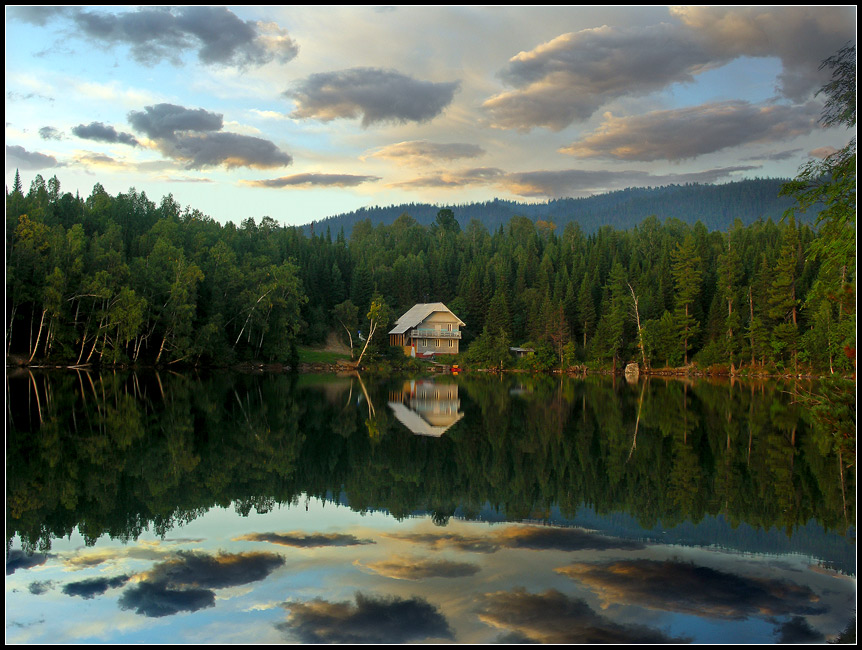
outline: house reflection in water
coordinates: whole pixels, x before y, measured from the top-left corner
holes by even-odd
[[[427,380],[411,380],[404,382],[401,391],[390,391],[388,404],[397,419],[416,435],[439,437],[465,415],[460,410],[460,401],[458,395],[458,385],[454,383],[446,383]]]

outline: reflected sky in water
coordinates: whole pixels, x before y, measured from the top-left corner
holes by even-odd
[[[421,516],[398,521],[381,512],[361,514],[334,503],[314,499],[244,518],[229,509],[215,509],[162,539],[146,534],[128,545],[103,539],[89,549],[78,536],[56,541],[48,554],[25,557],[13,548],[7,563],[7,643],[140,643],[280,643],[535,642],[558,643],[613,642],[627,643],[824,641],[841,631],[854,614],[855,579],[819,567],[801,555],[770,556],[637,542],[583,529],[526,524],[469,522],[452,518],[444,528]]]

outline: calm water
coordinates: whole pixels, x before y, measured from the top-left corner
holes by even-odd
[[[12,643],[470,642],[725,642],[820,642],[831,640],[854,620],[856,591],[855,514],[855,454],[813,426],[789,385],[665,381],[465,376],[419,381],[326,376],[128,374],[61,372],[11,374],[7,379],[7,515],[6,640]]]

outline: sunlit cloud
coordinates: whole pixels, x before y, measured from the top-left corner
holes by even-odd
[[[517,54],[498,75],[511,88],[488,99],[482,104],[492,126],[526,131],[538,126],[558,131],[575,122],[585,121],[603,106],[622,97],[641,96],[664,89],[672,84],[691,82],[704,71],[719,67],[741,56],[780,58],[783,67],[779,88],[785,97],[795,101],[803,101],[824,82],[824,76],[816,66],[846,42],[855,40],[855,16],[840,8],[829,10],[812,7],[681,7],[670,9],[677,22],[625,28],[604,26],[563,34],[528,51]]]
[[[353,68],[345,70],[313,74],[283,94],[296,102],[296,107],[290,116],[301,119],[310,118],[325,122],[340,118],[362,118],[361,123],[364,128],[376,123],[392,122],[396,123],[425,122],[439,115],[452,101],[459,86],[459,82],[442,82],[438,83],[418,80],[393,70],[374,68]]]
[[[420,580],[430,578],[458,578],[472,576],[480,571],[481,567],[476,564],[424,558],[393,557],[389,559],[364,564],[360,562],[354,562],[356,565],[388,578],[403,580]]]
[[[390,184],[394,187],[405,188],[438,188],[443,189],[448,188],[453,189],[473,185],[486,185],[494,182],[505,176],[505,172],[497,168],[484,167],[457,171],[444,171]]]
[[[290,611],[286,622],[278,624],[277,628],[304,643],[377,644],[397,644],[434,639],[453,640],[452,632],[444,616],[432,605],[422,598],[415,597],[408,599],[394,597],[388,598],[356,593],[355,602],[331,602],[319,599],[308,602],[291,602],[283,605]]]
[[[273,179],[255,180],[241,180],[241,184],[253,187],[268,188],[298,188],[321,187],[354,187],[363,183],[380,181],[380,177],[363,175],[315,173],[302,173]]]
[[[378,158],[411,165],[430,165],[465,158],[476,158],[486,153],[479,145],[463,143],[437,143],[424,140],[406,141],[381,147],[367,154],[364,158]]]
[[[680,612],[722,619],[742,619],[757,615],[777,616],[795,614],[814,614],[824,611],[817,603],[817,597],[810,589],[785,580],[750,578],[684,562],[643,560],[634,560],[597,564],[580,563],[557,569],[561,573],[593,589],[606,607],[612,604],[627,603],[657,610]]]
[[[753,105],[744,101],[726,101],[681,109],[657,111],[630,117],[616,117],[607,113],[602,124],[597,130],[559,151],[581,157],[610,158],[629,161],[681,160],[753,143],[781,142],[810,133],[817,127],[819,108],[812,103],[802,107],[778,105]]]
[[[487,624],[508,631],[521,641],[561,644],[649,643],[654,644],[678,643],[690,640],[672,637],[658,630],[644,626],[628,625],[617,623],[593,611],[584,600],[567,596],[555,590],[550,590],[537,594],[532,594],[523,589],[485,594],[479,610],[479,618]]]

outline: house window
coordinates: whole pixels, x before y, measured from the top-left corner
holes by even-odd
[[[447,324],[447,330],[451,332],[452,330],[452,324],[450,323],[451,324]]]
[[[452,348],[454,347],[454,340],[450,339],[449,339],[449,347]]]

